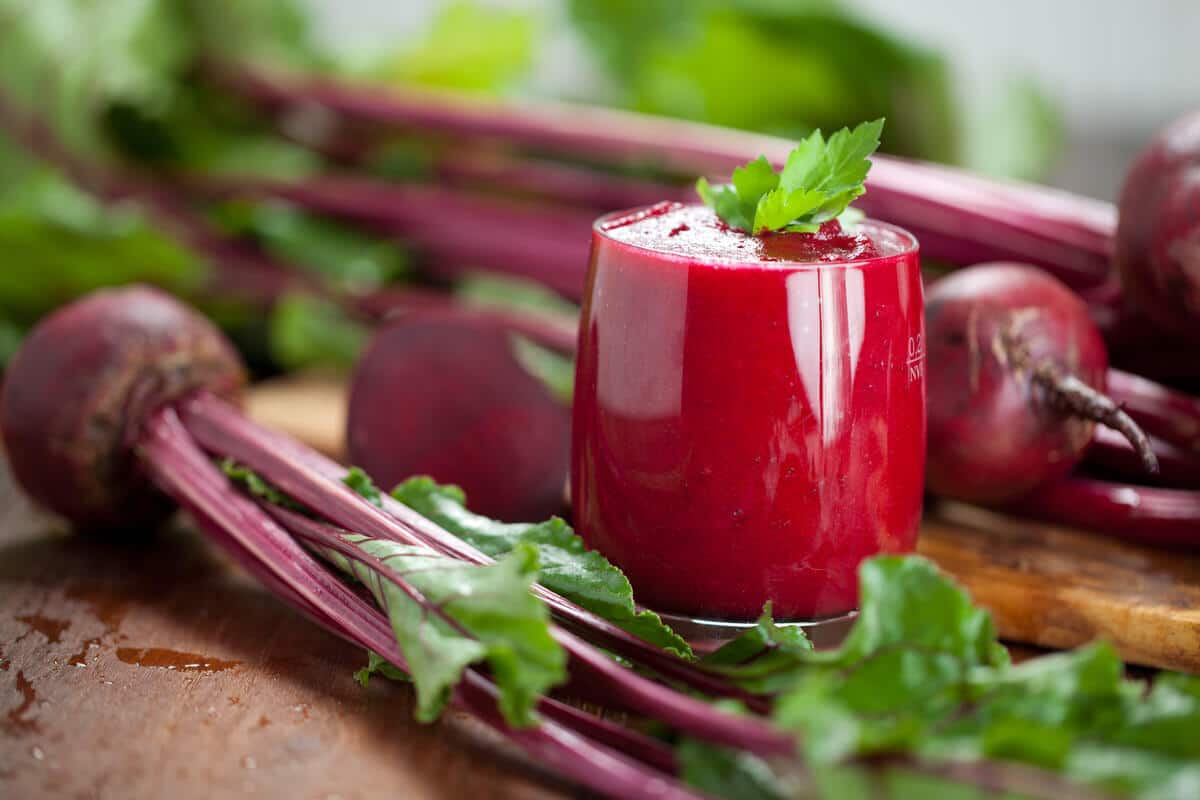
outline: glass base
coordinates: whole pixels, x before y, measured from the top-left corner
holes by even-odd
[[[695,651],[700,654],[712,652],[749,629],[754,627],[756,623],[697,618],[661,612],[657,612],[663,621],[686,639]],[[857,618],[857,610],[841,615],[812,621],[776,621],[780,627],[801,627],[817,649],[837,647],[841,643]]]

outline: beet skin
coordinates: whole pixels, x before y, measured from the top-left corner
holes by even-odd
[[[202,387],[226,397],[236,394],[244,383],[244,373],[234,348],[211,322],[161,291],[144,286],[98,291],[53,313],[36,325],[8,367],[0,403],[0,431],[16,481],[37,501],[81,527],[131,527],[158,519],[172,507],[138,472],[136,458],[129,448],[149,411]]]
[[[1122,289],[1155,328],[1200,342],[1200,111],[1173,122],[1139,154],[1127,175],[1119,200],[1119,217],[1114,257],[1119,272]]]
[[[1036,268],[1016,264],[979,265],[953,273],[932,285],[926,299],[928,374],[928,444],[927,487],[934,493],[962,500],[987,503],[1009,499],[1068,472],[1077,463],[1092,436],[1095,422],[1067,413],[1034,377],[1035,367],[1050,367],[1103,393],[1108,362],[1105,348],[1083,302],[1062,283]]]
[[[463,488],[472,511],[505,521],[539,521],[561,510],[569,462],[570,412],[547,388],[520,365],[513,353],[510,334],[492,320],[458,310],[417,312],[397,318],[377,332],[355,370],[351,391],[347,437],[350,459],[382,486],[390,487],[409,477],[423,474]]]

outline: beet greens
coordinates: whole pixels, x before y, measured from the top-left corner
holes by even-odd
[[[15,359],[0,399],[0,426],[19,481],[37,498],[77,522],[112,521],[134,501],[153,511],[163,509],[150,484],[188,510],[196,524],[278,597],[372,655],[363,675],[406,676],[415,683],[422,720],[449,703],[493,727],[547,766],[592,791],[614,798],[729,796],[745,785],[784,798],[809,785],[835,797],[903,797],[910,786],[970,783],[982,791],[1044,797],[1091,797],[1090,787],[1170,797],[1196,779],[1197,737],[1177,732],[1200,730],[1200,694],[1191,678],[1164,676],[1143,701],[1142,687],[1122,680],[1119,660],[1103,645],[1011,666],[986,614],[922,558],[882,557],[863,564],[860,617],[839,649],[816,652],[797,629],[779,627],[767,615],[745,635],[701,662],[686,661],[687,650],[655,617],[637,609],[621,574],[582,547],[564,522],[505,526],[466,511],[460,493],[425,480],[409,481],[390,498],[364,477],[250,422],[211,390],[230,391],[241,371],[212,325],[161,293],[137,288],[96,293],[46,318]],[[660,721],[671,734],[659,740],[598,718],[547,696],[564,690]],[[50,414],[31,401],[29,389],[52,384],[68,388]],[[642,668],[637,672],[613,659],[599,645]],[[23,446],[51,435],[58,447]],[[586,609],[550,589],[548,583],[577,599]],[[55,485],[83,493],[87,504]]]

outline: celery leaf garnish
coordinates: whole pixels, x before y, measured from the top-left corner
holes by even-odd
[[[697,193],[728,226],[758,235],[770,231],[815,232],[821,224],[842,215],[854,200],[865,192],[864,184],[871,165],[869,158],[879,146],[884,120],[880,119],[836,132],[826,140],[820,130],[814,131],[791,151],[781,172],[776,173],[764,156],[733,170],[731,184],[713,187],[704,177],[697,182]]]

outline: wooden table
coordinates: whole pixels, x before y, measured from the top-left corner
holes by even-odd
[[[428,728],[412,721],[409,689],[378,679],[365,691],[351,678],[366,656],[290,610],[233,569],[195,532],[179,529],[113,544],[71,535],[27,506],[0,466],[0,798],[31,800],[38,798],[165,798],[173,800],[238,796],[308,800],[365,800],[369,798],[559,798],[571,792],[468,720],[453,715]]]
[[[366,691],[351,680],[365,655],[293,613],[227,564],[198,534],[182,528],[116,543],[72,536],[37,514],[17,495],[0,464],[0,798],[202,798],[235,795],[323,800],[359,798],[560,798],[571,791],[467,719],[452,716],[429,728],[413,723],[408,688],[378,680]],[[1135,664],[1200,671],[1200,556],[1146,548],[950,504],[935,506],[926,520],[919,549],[966,586],[978,602],[992,610],[1003,637],[1040,646],[1071,647],[1104,636]],[[247,405],[250,416],[334,454],[339,451],[346,392],[342,383],[301,379],[257,388]],[[1037,652],[1023,647],[1012,652],[1018,658]]]

